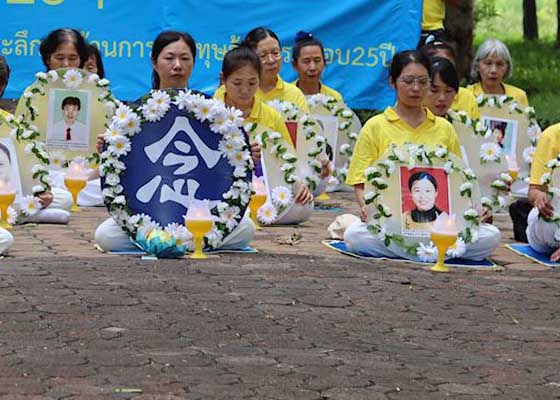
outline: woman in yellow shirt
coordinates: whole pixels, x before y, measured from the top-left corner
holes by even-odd
[[[465,111],[471,119],[479,119],[480,115],[476,99],[472,92],[462,87],[458,86],[456,93],[450,106],[451,109],[455,111]],[[423,55],[429,58],[444,58],[448,60],[456,67],[456,61],[455,52],[451,46],[445,42],[441,41],[434,41],[421,48],[420,51]]]
[[[287,144],[291,147],[294,152],[292,140],[281,115],[274,109],[256,99],[256,93],[259,87],[261,65],[256,54],[246,46],[242,45],[229,51],[224,58],[220,79],[224,89],[223,94],[214,95],[223,101],[229,107],[234,107],[242,111],[245,122],[254,123],[280,133]],[[296,206],[294,210],[290,210],[290,223],[297,223],[309,218],[312,208],[313,195],[305,184],[299,183],[294,198]]]
[[[292,64],[294,69],[298,75],[298,80],[291,82],[295,85],[307,96],[309,96],[320,93],[335,98],[339,103],[344,103],[342,96],[339,92],[325,85],[321,81],[322,74],[326,64],[323,44],[310,33],[299,31],[296,36],[292,56]]]
[[[503,82],[512,75],[513,67],[511,56],[507,47],[504,43],[496,39],[488,39],[480,45],[473,60],[471,68],[471,77],[477,82],[467,87],[476,96],[483,94],[496,95],[506,95],[512,97],[521,105],[527,107],[529,104],[526,93],[521,89]]]
[[[376,116],[367,121],[360,133],[351,162],[346,184],[354,186],[355,193],[359,206],[361,221],[350,226],[343,236],[348,248],[360,254],[374,256],[395,256],[419,260],[397,247],[387,248],[382,241],[370,233],[367,228],[367,209],[364,198],[365,170],[376,162],[390,147],[394,143],[401,145],[408,143],[446,146],[450,152],[460,157],[460,148],[457,136],[451,124],[443,118],[436,116],[423,105],[430,83],[430,65],[428,60],[417,51],[405,51],[394,55],[389,72],[391,84],[397,93],[397,105],[386,109],[384,113]],[[478,241],[469,245],[463,257],[478,260],[486,258],[499,244],[500,234],[498,229],[488,224],[481,224]]]
[[[531,210],[527,219],[527,230],[526,228],[527,239],[532,248],[541,253],[550,254],[550,260],[554,262],[560,261],[560,231],[557,223],[550,222],[550,220],[560,207],[560,204],[556,198],[551,199],[546,191],[548,184],[540,181],[545,173],[550,173],[550,169],[546,164],[552,159],[556,158],[560,153],[560,124],[556,124],[546,129],[539,140],[535,151],[530,174],[528,200],[535,207]]]

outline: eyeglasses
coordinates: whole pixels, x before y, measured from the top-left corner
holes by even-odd
[[[419,85],[417,86],[423,87],[427,86],[430,82],[430,78],[427,76],[404,76],[400,78],[397,80],[406,85],[411,86],[415,83]]]
[[[281,50],[279,49],[275,49],[270,52],[264,53],[257,53],[257,57],[258,56],[260,60],[264,61],[268,59],[270,55],[274,60],[280,59],[282,56]]]

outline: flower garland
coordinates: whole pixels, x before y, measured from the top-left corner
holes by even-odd
[[[59,152],[54,152],[54,154],[50,154],[45,151],[45,144],[33,141],[40,136],[37,127],[33,124],[39,114],[38,110],[32,103],[36,96],[45,96],[46,92],[47,86],[59,80],[61,80],[66,88],[71,89],[77,89],[85,82],[93,84],[102,91],[97,98],[103,105],[105,109],[106,118],[110,119],[119,103],[113,96],[109,88],[109,80],[100,78],[97,74],[92,74],[86,71],[78,69],[59,69],[46,72],[40,72],[35,75],[37,79],[35,83],[25,90],[23,94],[24,101],[25,113],[17,118],[21,127],[16,136],[19,142],[30,141],[25,149],[27,153],[33,153],[41,162],[41,164],[45,166],[44,173],[38,174],[35,178],[40,180],[43,186],[45,185],[43,178],[44,175],[48,175],[48,168],[45,167],[52,162],[56,168],[60,162],[60,167],[68,167],[70,160],[65,160],[59,157]],[[98,165],[100,159],[98,153],[93,153],[86,158],[93,165]]]
[[[490,184],[493,191],[490,197],[483,197],[481,200],[484,207],[491,211],[498,209],[503,209],[509,203],[511,196],[509,188],[512,182],[511,176],[506,173],[502,173]],[[481,120],[471,118],[466,111],[456,111],[449,109],[446,115],[446,117],[450,123],[458,122],[471,129],[474,135],[489,140],[492,136],[492,130],[484,128]],[[490,163],[499,164],[502,154],[502,150],[498,144],[493,141],[483,143],[480,147],[480,151],[479,155],[481,164]]]
[[[444,168],[448,174],[452,172],[457,173],[463,178],[463,182],[459,189],[460,196],[472,199],[473,182],[477,179],[472,169],[457,166],[449,157],[449,152],[445,147],[439,146],[427,148],[423,145],[405,145],[401,147],[393,144],[390,149],[387,159],[367,168],[364,173],[367,181],[375,189],[365,193],[364,198],[366,205],[372,206],[374,211],[367,228],[371,233],[384,242],[387,247],[393,243],[401,248],[408,254],[419,257],[423,261],[434,261],[437,257],[437,250],[432,242],[428,244],[418,242],[408,245],[403,235],[387,233],[384,227],[383,220],[392,216],[391,209],[380,201],[381,193],[388,188],[387,179],[395,172],[396,167],[402,165],[412,167],[419,164],[430,166],[436,161],[445,161]],[[464,212],[463,217],[468,224],[466,228],[458,234],[457,246],[448,250],[448,255],[455,257],[461,257],[466,250],[466,245],[478,241],[478,233],[476,229],[480,224],[480,215],[473,207]]]
[[[315,94],[308,98],[309,107],[312,109],[319,108],[324,108],[333,116],[339,118],[339,132],[347,137],[348,143],[340,144],[338,151],[340,155],[348,158],[343,167],[333,169],[332,177],[334,181],[328,184],[336,187],[340,182],[344,183],[346,180],[349,166],[355,145],[360,133],[352,131],[353,113],[350,109],[343,104],[339,103],[336,99],[330,96],[322,94]]]
[[[293,188],[293,184],[300,179],[295,174],[298,159],[296,155],[290,152],[288,146],[284,145],[282,139],[282,135],[278,132],[266,130],[256,135],[256,140],[263,150],[267,150],[280,161],[284,163],[281,168],[286,185],[281,185],[272,189],[272,197],[271,201],[267,201],[259,210],[256,217],[264,224],[273,224],[277,219],[294,201],[295,194]],[[249,134],[254,134],[259,125],[255,123],[250,123],[245,125],[244,129]]]
[[[201,122],[208,122],[212,131],[222,135],[219,145],[219,149],[234,169],[234,181],[229,190],[223,194],[223,201],[211,209],[214,220],[214,227],[205,237],[205,246],[214,249],[219,247],[224,237],[234,229],[243,217],[241,210],[248,205],[252,190],[246,179],[253,167],[250,151],[241,127],[243,121],[241,112],[233,108],[228,108],[221,102],[190,91],[160,90],[153,90],[141,100],[141,104],[137,106],[120,105],[117,110],[105,134],[108,147],[101,155],[100,175],[105,178],[103,193],[105,203],[111,215],[131,237],[142,243],[145,250],[161,257],[178,257],[193,249],[192,236],[183,225],[175,223],[170,224],[163,228],[149,216],[144,214],[133,214],[129,208],[120,181],[121,174],[127,169],[121,159],[130,152],[132,147],[130,138],[141,131],[141,124],[159,121],[169,110],[173,103],[180,110],[185,110],[189,118],[194,118]]]
[[[479,94],[476,99],[478,107],[482,107],[487,106],[491,108],[496,108],[501,109],[507,107],[510,113],[514,113],[526,116],[529,123],[527,131],[527,135],[530,141],[531,145],[523,150],[523,158],[526,163],[530,165],[532,163],[532,159],[536,146],[536,144],[542,133],[537,121],[534,107],[525,107],[519,104],[513,97],[505,95],[491,95]]]
[[[315,158],[322,153],[326,145],[326,139],[322,136],[317,134],[318,124],[316,120],[312,118],[309,114],[301,112],[293,103],[287,101],[277,100],[271,100],[267,104],[277,110],[287,122],[296,122],[303,127],[303,134],[307,142],[313,141],[313,145],[306,155],[308,158],[307,164],[311,169],[311,174],[305,174],[305,180],[307,185],[312,192],[316,190],[319,185],[321,180],[319,176],[322,171],[321,163]]]
[[[560,188],[552,185],[552,177],[556,169],[560,167],[560,153],[554,158],[553,158],[546,163],[546,168],[550,169],[550,172],[546,172],[542,175],[540,180],[540,184],[545,188],[546,192],[550,199],[559,198],[560,196]],[[552,217],[549,221],[554,223],[560,227],[560,210],[556,209]],[[539,213],[539,217],[542,218],[542,217]]]

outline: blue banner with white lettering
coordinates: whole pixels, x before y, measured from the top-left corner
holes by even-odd
[[[354,108],[381,109],[394,102],[394,94],[387,81],[387,68],[395,52],[415,47],[419,38],[423,0],[318,0],[302,1],[290,0],[266,2],[261,0],[234,1],[230,0],[164,0],[123,1],[111,0],[0,0],[1,21],[0,28],[0,51],[13,69],[5,98],[18,98],[26,86],[33,82],[35,73],[44,69],[39,52],[40,39],[56,28],[73,27],[83,32],[87,39],[101,48],[106,72],[116,96],[124,101],[138,98],[151,87],[151,68],[150,53],[153,40],[160,31],[170,29],[188,31],[197,41],[197,55],[194,71],[188,87],[212,94],[217,86],[223,57],[232,44],[241,41],[247,32],[258,26],[266,26],[276,32],[282,41],[283,53],[282,77],[288,81],[295,80],[296,75],[291,66],[291,50],[296,32],[300,30],[311,32],[324,43],[327,65],[323,77],[324,83],[341,92],[349,106]]]

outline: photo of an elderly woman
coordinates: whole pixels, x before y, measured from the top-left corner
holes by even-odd
[[[436,179],[431,173],[424,171],[420,171],[412,174],[408,179],[408,184],[407,184],[412,202],[412,208],[404,212],[403,216],[404,224],[404,230],[409,231],[430,231],[433,222],[442,211],[436,206],[436,202],[438,195],[438,184]]]

